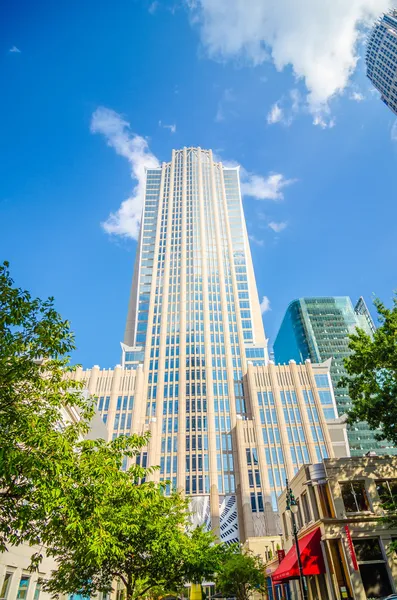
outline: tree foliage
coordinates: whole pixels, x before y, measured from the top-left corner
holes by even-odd
[[[377,434],[378,439],[387,439],[397,445],[397,297],[393,301],[393,307],[389,309],[378,299],[375,303],[381,324],[377,329],[372,338],[360,329],[350,336],[349,348],[353,351],[351,355],[344,360],[348,376],[342,379],[341,385],[347,385],[353,405],[349,413],[350,422],[361,421],[367,421],[371,429],[379,430]]]
[[[217,571],[225,551],[223,545],[216,545],[213,534],[202,529],[188,530],[188,511],[186,501],[177,493],[165,497],[161,486],[150,482],[138,485],[131,479],[125,479],[122,485],[110,486],[95,503],[95,513],[90,516],[90,509],[84,511],[82,517],[78,514],[73,527],[57,527],[54,533],[57,538],[50,552],[59,562],[59,568],[46,585],[46,589],[56,594],[78,592],[88,597],[99,591],[106,592],[111,590],[114,579],[120,579],[125,587],[127,600],[154,595],[158,589],[169,591],[178,590],[187,582],[200,582]],[[80,500],[76,496],[76,510],[79,514]]]
[[[70,378],[69,354],[74,350],[74,339],[69,324],[55,311],[53,298],[43,301],[16,287],[10,276],[8,262],[0,266],[0,551],[7,550],[7,544],[42,544],[47,554],[54,557],[59,567],[44,586],[55,595],[63,593],[91,595],[98,591],[110,591],[115,577],[124,582],[128,600],[148,595],[151,591],[180,589],[186,581],[199,582],[216,572],[226,552],[225,546],[215,544],[214,535],[199,528],[189,532],[187,503],[179,494],[165,496],[163,487],[152,482],[141,482],[153,471],[136,465],[134,460],[128,470],[122,470],[123,458],[134,458],[148,442],[148,436],[120,437],[110,442],[83,439],[94,411],[92,403],[82,392],[82,385]],[[40,553],[32,556],[32,568],[39,568],[42,557]],[[79,412],[79,419],[72,421],[65,419],[68,412]]]
[[[35,543],[58,495],[58,482],[63,472],[67,472],[74,460],[73,449],[78,439],[87,431],[88,423],[92,415],[92,407],[81,393],[81,385],[65,377],[72,369],[69,364],[69,354],[74,348],[74,339],[68,323],[55,311],[53,298],[44,301],[32,298],[28,292],[15,287],[9,273],[9,265],[5,262],[0,269],[0,551],[5,550],[8,543],[17,544],[23,541]],[[61,425],[64,420],[65,409],[73,407],[80,412],[81,422]]]
[[[236,597],[237,600],[248,600],[255,591],[262,592],[266,592],[266,580],[264,570],[264,565],[260,557],[245,549],[238,548],[232,555],[225,560],[217,576],[216,581],[217,589],[227,597]]]

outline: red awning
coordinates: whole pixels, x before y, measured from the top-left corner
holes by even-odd
[[[317,575],[325,573],[325,567],[320,543],[321,541],[321,533],[320,528],[318,528],[298,540],[300,553],[304,575]],[[299,577],[299,569],[295,545],[294,544],[278,567],[272,575],[273,583],[280,583],[283,581]]]

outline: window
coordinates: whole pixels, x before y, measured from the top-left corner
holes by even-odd
[[[18,590],[17,595],[17,600],[25,600],[27,596],[28,589],[30,580],[30,576],[24,575],[22,575],[20,581]]]
[[[42,583],[38,582],[36,584],[35,593],[34,591],[34,596],[33,600],[39,600],[41,589],[41,584]],[[104,597],[105,599],[105,594]]]
[[[364,481],[356,481],[352,482],[346,482],[340,483],[342,495],[346,513],[352,513],[356,512],[369,511],[370,509]]]
[[[301,497],[302,505],[303,509],[304,519],[306,524],[309,523],[312,519],[308,500],[307,493],[303,493]]]
[[[320,504],[323,516],[324,517],[333,517],[334,515],[331,506],[329,495],[328,484],[322,484],[317,486],[318,491],[320,500]]]
[[[327,405],[331,404],[332,406],[333,402],[332,397],[330,391],[319,391],[319,395],[321,404],[323,405]]]
[[[367,597],[383,597],[393,592],[391,586],[383,552],[378,538],[366,538],[368,539],[353,540],[361,577]]]
[[[315,379],[317,387],[322,388],[327,388],[329,387],[329,383],[328,376],[325,374],[316,374],[315,377]]]
[[[12,573],[8,572],[5,575],[1,589],[0,595],[0,599],[3,600],[7,599],[7,598],[12,577]]]
[[[397,480],[395,479],[393,480],[379,480],[375,482],[378,494],[380,498],[382,505],[385,505],[385,507],[394,508],[397,504]]]

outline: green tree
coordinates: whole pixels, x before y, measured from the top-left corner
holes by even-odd
[[[260,557],[247,550],[236,549],[238,550],[227,558],[221,568],[216,578],[216,585],[218,590],[227,597],[235,597],[239,600],[248,600],[255,591],[263,593],[266,591],[266,580],[264,570],[264,565]]]
[[[200,529],[187,533],[188,515],[187,504],[179,495],[165,496],[162,487],[153,483],[142,483],[142,479],[152,472],[133,464],[127,471],[121,470],[124,457],[134,458],[148,442],[148,436],[121,437],[110,442],[83,440],[94,410],[91,401],[87,401],[82,393],[82,385],[70,378],[69,354],[74,348],[74,339],[68,323],[55,311],[53,298],[43,301],[14,286],[6,262],[0,268],[0,550],[7,550],[7,544],[39,544],[58,561],[59,566],[45,586],[55,594],[62,592],[91,594],[96,591],[110,591],[114,577],[124,581],[128,599],[146,595],[154,588],[179,589],[185,581],[198,581],[217,570],[224,547],[215,545],[213,535]],[[73,409],[80,413],[78,422],[65,421],[66,412]],[[32,556],[32,567],[38,567],[43,556],[39,553]]]
[[[164,495],[162,487],[154,483],[135,484],[133,477],[128,484],[128,471],[124,480],[101,491],[101,497],[94,501],[95,512],[90,515],[91,509],[80,511],[80,494],[85,497],[85,484],[77,493],[73,507],[75,524],[71,527],[56,527],[49,553],[58,561],[59,567],[44,587],[54,594],[65,593],[78,593],[88,596],[100,591],[104,592],[111,591],[113,580],[118,579],[124,583],[127,600],[144,597],[158,593],[159,589],[170,592],[180,589],[188,581],[200,583],[204,577],[209,577],[218,569],[225,552],[224,546],[216,544],[212,533],[199,528],[189,532],[187,502],[178,494]],[[97,469],[103,468],[99,459]]]
[[[55,311],[53,298],[44,301],[32,298],[28,292],[15,287],[9,272],[9,265],[5,262],[0,267],[0,551],[4,551],[9,543],[18,544],[24,541],[34,543],[38,539],[52,509],[54,502],[58,502],[58,482],[63,472],[67,472],[74,460],[73,453],[75,444],[87,430],[89,421],[93,413],[91,404],[82,396],[80,384],[66,378],[73,369],[69,364],[69,354],[74,348],[74,339],[68,323]],[[65,410],[73,406],[80,412],[81,419],[79,423],[64,423]]]
[[[359,328],[350,337],[349,347],[353,354],[344,360],[348,376],[343,378],[340,385],[347,385],[352,403],[352,407],[349,413],[349,422],[362,421],[367,421],[371,429],[378,430],[377,438],[389,440],[397,445],[397,297],[393,301],[393,306],[390,310],[379,300],[374,301],[379,317],[380,325],[374,334],[372,338]]]

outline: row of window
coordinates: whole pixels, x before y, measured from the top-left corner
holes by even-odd
[[[23,574],[20,578],[18,588],[16,599],[19,600],[26,600],[31,580],[31,576]],[[12,582],[13,578],[15,574],[14,571],[6,571],[1,587],[0,596],[0,600],[7,600]],[[33,600],[39,600],[41,588],[40,582],[36,582],[35,590]]]

